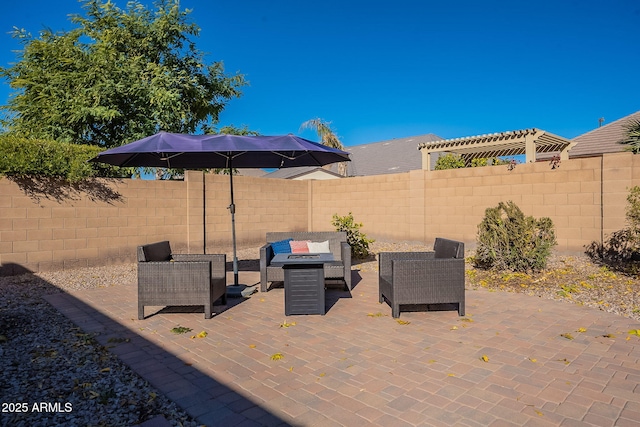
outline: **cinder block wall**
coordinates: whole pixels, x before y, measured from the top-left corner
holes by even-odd
[[[437,235],[462,240],[472,247],[475,242],[477,228],[486,208],[496,206],[498,202],[512,200],[528,215],[550,217],[555,223],[560,251],[582,252],[585,245],[624,227],[628,189],[640,183],[640,157],[626,152],[599,157],[564,161],[553,171],[547,162],[517,165],[511,172],[504,166],[436,171],[417,170],[408,173],[321,181],[280,180],[238,176],[234,177],[237,239],[240,247],[262,244],[267,231],[332,230],[332,216],[352,213],[367,235],[378,239],[420,241],[430,244]],[[5,178],[0,179],[0,274],[12,274],[24,270],[39,271],[135,261],[135,246],[153,241],[170,240],[175,251],[198,253],[206,249],[208,253],[226,251],[231,248],[231,220],[229,210],[229,177],[225,175],[209,175],[189,171],[184,181],[103,180],[98,182],[119,197],[107,201],[79,191],[64,199],[29,196],[15,183]]]
[[[351,212],[357,222],[363,222],[362,231],[369,236],[375,236],[379,238],[404,240],[412,235],[409,220],[411,214],[409,201],[410,187],[409,174],[391,174],[385,175],[318,181],[312,181],[312,231],[334,230],[331,224],[334,213],[342,217]]]
[[[558,168],[552,169],[548,162],[519,164],[512,170],[502,166],[434,171],[413,171],[408,173],[370,177],[360,177],[329,181],[314,181],[312,189],[313,229],[325,227],[332,213],[343,215],[351,211],[357,221],[364,224],[363,230],[368,236],[380,239],[408,240],[430,243],[439,235],[465,241],[471,248],[475,244],[477,229],[487,207],[495,207],[501,201],[514,201],[526,215],[551,217],[555,225],[558,241],[557,250],[576,253],[584,251],[584,246],[625,226],[626,198],[630,187],[640,184],[640,157],[626,152],[598,157],[563,161]]]
[[[185,249],[187,244],[187,200],[183,182],[148,182],[137,180],[106,180],[98,182],[118,196],[109,200],[102,200],[82,192],[70,191],[70,196],[59,200],[42,196],[38,198],[28,195],[14,182],[1,178],[0,183],[0,275],[14,274],[22,270],[39,271],[120,263],[135,260],[135,247],[145,242],[168,239],[175,243],[177,249]]]
[[[264,244],[266,232],[273,231],[304,231],[308,230],[309,195],[310,181],[298,181],[240,176],[234,176],[233,181],[236,210],[235,221],[238,246],[252,246]],[[232,246],[231,214],[228,208],[230,203],[230,184],[228,175],[207,174],[205,184],[206,190],[205,225],[207,237],[207,252],[229,251]],[[189,175],[189,180],[194,179]]]

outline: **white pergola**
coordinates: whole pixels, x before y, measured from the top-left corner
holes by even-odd
[[[472,159],[522,155],[526,155],[526,163],[535,162],[538,153],[559,153],[560,160],[568,160],[568,151],[576,144],[567,139],[539,129],[534,128],[522,130],[505,132],[421,143],[418,148],[422,153],[422,168],[430,170],[432,153],[453,153],[462,156],[466,163],[470,163]]]

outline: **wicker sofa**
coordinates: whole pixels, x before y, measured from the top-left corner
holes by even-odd
[[[205,318],[209,319],[212,315],[212,306],[216,300],[221,299],[222,304],[226,306],[226,254],[172,254],[169,242],[163,241],[137,247],[138,265],[138,319],[144,319],[144,306],[180,306],[203,305]]]
[[[456,304],[460,316],[465,316],[465,276],[464,243],[446,239],[436,238],[433,252],[385,252],[379,253],[379,303],[387,302],[392,310],[392,317],[396,318],[400,316],[400,308],[404,305]]]
[[[324,265],[324,273],[325,279],[330,279],[343,280],[345,285],[348,290],[352,290],[351,271],[351,248],[347,241],[346,232],[270,232],[266,234],[266,244],[260,248],[260,270],[261,292],[267,292],[269,282],[284,281],[284,271],[282,267],[271,266],[271,261],[274,256],[274,250],[270,244],[287,239],[299,240],[309,240],[313,242],[318,242],[329,241],[329,247],[335,261]]]

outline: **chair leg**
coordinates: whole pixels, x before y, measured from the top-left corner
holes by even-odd
[[[212,315],[212,308],[211,304],[206,304],[205,303],[204,308],[205,319],[211,319]]]
[[[392,317],[394,318],[398,318],[400,317],[400,313],[399,304],[392,304]]]
[[[143,305],[139,303],[138,306],[138,318],[139,320],[143,320],[144,318],[144,305]]]
[[[345,272],[344,277],[345,283],[347,290],[351,291],[352,289],[352,283],[351,272],[350,270]]]
[[[222,305],[227,305],[227,299],[226,290],[225,293],[222,295],[221,300]]]
[[[458,310],[459,316],[465,316],[465,302],[463,301],[458,303]]]

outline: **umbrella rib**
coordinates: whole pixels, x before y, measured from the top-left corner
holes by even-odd
[[[181,153],[175,153],[175,154],[164,157],[160,157],[160,160],[165,161],[165,160],[168,161],[173,158],[178,156],[184,154],[184,152],[179,152]],[[161,156],[163,155],[161,154],[160,154]]]

